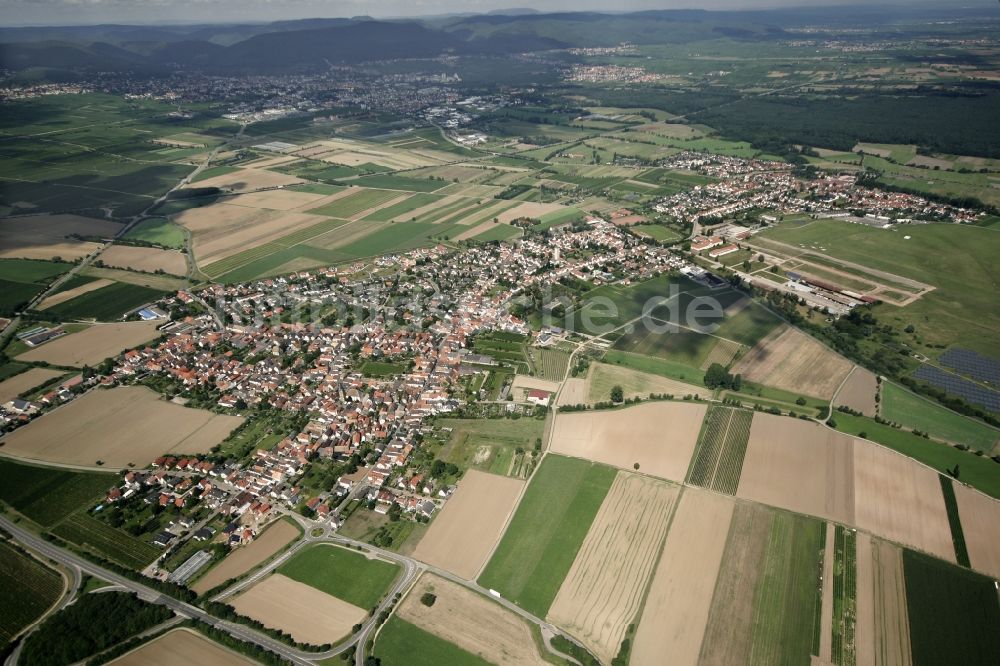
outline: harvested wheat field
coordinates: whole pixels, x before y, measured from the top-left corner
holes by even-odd
[[[454,493],[434,520],[414,551],[413,557],[446,570],[467,580],[475,580],[494,546],[499,539],[508,520],[516,505],[524,484],[522,480],[490,474],[470,469],[465,474]]]
[[[238,548],[201,576],[191,588],[196,594],[201,594],[229,580],[243,575],[270,558],[299,537],[299,531],[295,526],[284,520],[280,520],[269,527],[248,545]]]
[[[592,403],[610,400],[611,389],[615,386],[621,386],[626,399],[638,397],[647,397],[651,394],[668,394],[680,397],[688,395],[695,395],[699,397],[707,397],[711,394],[710,390],[675,380],[611,364],[595,363],[589,373],[587,402]]]
[[[304,182],[301,178],[275,172],[258,169],[239,168],[235,171],[198,181],[189,186],[193,188],[206,188],[215,187],[228,191],[243,192],[267,188],[292,185]]]
[[[97,243],[80,241],[67,237],[74,235],[85,237],[111,237],[124,227],[120,224],[110,221],[68,214],[37,215],[26,219],[0,219],[0,258],[48,259],[58,256],[64,260],[71,261],[88,255],[98,247]]]
[[[972,567],[1000,579],[1000,502],[966,486],[956,481],[953,484],[967,549]]]
[[[557,401],[557,406],[583,404],[587,402],[588,398],[589,383],[587,379],[581,378],[569,378],[564,381],[562,389],[558,396]]]
[[[906,593],[901,549],[897,547],[859,532],[857,542],[857,583],[856,660],[858,664],[874,664],[878,666],[907,666],[912,663]]]
[[[86,283],[77,287],[59,292],[47,297],[38,304],[37,310],[45,310],[61,303],[66,302],[83,294],[114,284],[114,280],[103,278],[99,278]]]
[[[862,413],[866,416],[874,417],[877,412],[876,394],[878,390],[878,385],[876,376],[866,369],[856,366],[846,380],[834,399],[834,406],[844,406]]]
[[[460,585],[429,573],[424,573],[396,612],[400,618],[491,663],[503,666],[537,665],[542,666],[548,663],[540,657],[527,622],[495,602]],[[428,608],[418,600],[425,592],[436,595],[436,601]]]
[[[193,664],[212,664],[212,666],[251,666],[257,662],[229,650],[209,640],[192,629],[175,629],[110,662],[116,666],[189,666]]]
[[[70,366],[96,365],[108,357],[116,356],[124,350],[139,346],[158,337],[157,327],[161,322],[152,321],[148,322],[127,322],[100,324],[95,324],[83,330],[63,336],[18,356],[18,360],[30,362],[46,362],[57,365]]]
[[[179,251],[121,245],[113,245],[100,254],[100,260],[107,266],[152,273],[160,270],[171,275],[185,275],[187,271],[187,265],[186,256]]]
[[[282,211],[310,208],[315,206],[326,200],[346,195],[347,189],[332,195],[318,194],[288,190],[273,190],[241,194],[226,199],[226,204],[252,208]]]
[[[317,645],[337,642],[351,633],[353,626],[364,621],[368,614],[366,610],[327,594],[313,587],[279,574],[271,574],[248,590],[231,599],[229,603],[238,613],[257,620],[269,627],[281,630],[291,635],[296,641]]]
[[[733,369],[733,373],[740,373],[747,380],[806,395],[826,399],[831,398],[852,367],[849,361],[833,352],[809,336],[791,327],[783,326],[768,335],[743,356]]]
[[[566,630],[581,642],[604,663],[609,663],[618,652],[628,626],[639,613],[646,587],[660,551],[679,488],[644,476],[619,472],[602,504],[548,613],[548,620]]]
[[[22,393],[31,390],[56,377],[63,375],[63,371],[41,368],[32,368],[0,383],[0,406],[12,400]]]
[[[630,664],[660,666],[668,654],[670,666],[681,666],[698,663],[704,635],[735,504],[731,499],[694,488],[685,488],[682,493],[652,580],[635,636]]]
[[[748,445],[736,494],[739,497],[847,524],[854,525],[855,479],[854,439],[810,421],[782,417],[758,412],[753,417]]]
[[[650,402],[627,408],[606,411],[560,414],[556,420],[549,451],[573,457],[582,458],[630,470],[638,462],[643,473],[674,481],[683,481],[687,471],[706,410],[705,405],[683,402]]]
[[[109,389],[96,389],[42,416],[5,437],[4,454],[37,461],[90,466],[100,459],[106,469],[123,468],[130,464],[144,467],[157,456],[168,453],[194,454],[207,452],[244,421],[242,417],[218,415],[208,411],[184,407],[167,401],[150,389],[136,385]]]
[[[950,562],[956,562],[949,522],[937,472],[887,448],[862,440],[857,440],[854,446],[855,494],[855,523],[859,528],[867,530],[878,536],[926,551]]]

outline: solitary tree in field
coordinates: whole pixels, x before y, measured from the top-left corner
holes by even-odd
[[[624,398],[623,390],[620,385],[615,385],[611,390],[610,395],[611,401],[615,403],[619,403],[623,402]]]
[[[634,470],[638,471],[640,469],[640,465],[637,461],[633,466]]]

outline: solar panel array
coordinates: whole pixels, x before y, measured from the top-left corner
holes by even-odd
[[[959,372],[979,380],[1000,386],[1000,361],[984,356],[970,350],[955,348],[947,351],[939,358],[942,364]]]
[[[991,411],[1000,413],[1000,392],[983,387],[959,376],[947,372],[933,366],[923,365],[913,374],[914,378],[925,381],[935,387],[962,398],[968,402],[982,407]]]

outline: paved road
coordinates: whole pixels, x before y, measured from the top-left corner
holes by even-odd
[[[118,585],[136,594],[147,601],[168,607],[182,617],[195,619],[228,633],[239,640],[256,644],[287,659],[298,666],[310,666],[312,654],[294,649],[246,626],[220,620],[197,607],[164,594],[110,571],[53,544],[25,530],[4,516],[0,516],[0,527],[12,534],[15,540],[53,560]]]

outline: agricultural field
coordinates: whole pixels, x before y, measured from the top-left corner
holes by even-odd
[[[697,449],[688,474],[688,482],[718,492],[735,496],[749,439],[753,412],[737,409],[715,406],[710,406],[699,439]]]
[[[108,473],[72,471],[60,468],[43,467],[15,462],[7,458],[0,458],[0,499],[20,513],[43,527],[50,527],[64,519],[80,507],[95,503],[118,481],[116,475]]]
[[[20,360],[28,362],[44,362],[61,366],[81,367],[85,365],[97,365],[106,358],[116,356],[123,351],[144,344],[158,337],[157,328],[159,321],[105,324],[95,324],[80,331],[63,336],[19,355]]]
[[[892,422],[900,423],[909,428],[915,428],[937,439],[956,444],[964,444],[973,449],[988,453],[994,450],[1000,439],[1000,431],[973,419],[959,415],[934,402],[916,395],[901,387],[889,382],[883,382],[880,405],[882,418]]]
[[[66,373],[61,371],[43,368],[32,368],[9,379],[0,381],[0,405],[7,403],[20,395],[25,394],[38,387]]]
[[[645,398],[652,394],[661,395],[673,395],[679,397],[690,395],[707,398],[711,392],[701,387],[638,371],[619,366],[602,363],[594,363],[591,368],[587,378],[587,402],[591,403],[609,401],[612,387],[621,386],[625,400],[638,397]]]
[[[219,415],[207,411],[188,408],[163,400],[158,394],[144,387],[130,386],[91,391],[6,436],[4,450],[5,455],[31,460],[93,467],[99,461],[109,469],[123,468],[130,464],[144,466],[160,455],[171,453],[195,454],[206,453],[244,421],[242,417]],[[143,433],[142,437],[135,438],[137,432]]]
[[[58,573],[42,564],[38,560],[4,541],[0,541],[0,610],[0,646],[5,646],[25,628],[40,618],[60,598],[65,586],[64,578]]]
[[[726,544],[735,505],[730,499],[693,488],[683,488],[655,569],[635,635],[630,664],[656,666],[662,663],[663,655],[671,654],[671,663],[684,666],[697,664],[716,587],[716,581]],[[677,603],[677,599],[685,599],[683,604]]]
[[[610,663],[618,653],[628,627],[638,617],[647,584],[655,566],[680,488],[640,475],[619,472],[611,486],[547,615],[548,620],[565,629],[580,641],[604,663]]]
[[[298,538],[301,533],[298,527],[288,520],[281,520],[271,525],[248,545],[235,550],[197,579],[190,589],[198,594],[202,594],[232,579],[240,577],[272,557]]]
[[[634,406],[607,411],[573,412],[559,415],[550,443],[550,452],[585,459],[628,470],[637,469],[643,473],[678,482],[684,479],[696,445],[699,429],[706,410],[705,405],[686,402],[649,402]],[[671,423],[670,429],[664,429],[664,423]]]
[[[95,278],[78,274],[64,281],[57,290],[38,303],[36,309],[43,311],[56,305],[66,302],[89,292],[114,284],[113,280],[105,278]]]
[[[364,217],[367,211],[368,215],[387,204],[404,198],[403,193],[394,190],[362,189],[352,190],[345,196],[339,197],[334,201],[321,207],[310,209],[313,214],[324,215],[341,219],[353,219]]]
[[[557,349],[541,348],[537,348],[532,351],[536,359],[535,363],[538,376],[543,379],[557,382],[562,381],[566,374],[570,357],[569,353]]]
[[[374,649],[374,655],[386,666],[438,666],[442,664],[457,666],[492,666],[490,662],[404,620],[398,614],[394,614],[380,631]]]
[[[160,548],[100,521],[81,511],[78,511],[56,525],[51,531],[55,535],[82,548],[92,551],[131,569],[142,570],[163,552]]]
[[[548,454],[536,472],[492,557],[478,579],[479,585],[497,590],[505,597],[540,617],[546,615],[577,555],[589,529],[617,474],[614,468]]]
[[[1000,623],[1000,610],[994,581],[990,578],[910,550],[904,550],[902,557],[906,583],[906,604],[910,628],[913,666],[947,663],[988,664],[1000,662],[1000,634],[994,630]]]
[[[100,260],[106,265],[111,267],[142,272],[154,273],[158,271],[173,275],[185,275],[187,271],[187,260],[185,255],[178,251],[116,244],[103,251],[100,256]]]
[[[88,255],[99,247],[97,242],[77,240],[69,237],[74,236],[86,238],[110,238],[122,230],[122,225],[106,220],[65,214],[63,215],[47,215],[31,217],[29,225],[19,219],[0,219],[0,258],[16,258],[50,260],[58,257],[65,261],[72,261]]]
[[[845,406],[873,418],[878,411],[879,407],[876,397],[879,392],[879,386],[876,376],[869,371],[859,366],[855,366],[835,397],[834,406]],[[883,387],[882,399],[885,399]]]
[[[984,456],[980,457],[890,426],[878,423],[871,419],[838,412],[834,417],[837,429],[844,433],[861,436],[885,446],[943,473],[958,466],[960,470],[960,480],[965,483],[995,498],[1000,499],[1000,480],[996,473],[996,463]]]
[[[700,663],[714,664],[731,663],[741,655],[751,663],[808,663],[813,652],[815,627],[819,622],[820,581],[825,527],[822,522],[788,513],[772,511],[762,506],[739,505],[734,513],[701,651]]]
[[[789,326],[775,330],[746,353],[732,369],[733,374],[742,374],[745,380],[776,387],[788,391],[825,399],[831,399],[853,367],[851,362],[830,350],[810,336]]]
[[[350,634],[353,626],[364,621],[369,611],[278,573],[273,573],[243,592],[227,601],[238,613],[254,619],[269,627],[283,631],[299,642],[320,645],[336,642]]]
[[[12,314],[25,306],[37,295],[46,289],[49,284],[72,267],[70,263],[35,260],[17,259],[0,259],[0,309],[0,316]]]
[[[813,422],[757,412],[753,416],[749,440],[737,491],[738,497],[851,525],[855,524],[855,450],[859,444],[853,438],[827,429]],[[940,496],[939,488],[935,488],[935,496]]]
[[[278,573],[308,585],[356,606],[366,609],[375,607],[388,590],[399,572],[399,565],[370,557],[362,553],[335,546],[318,544],[297,552],[292,558],[277,569]]]
[[[179,249],[184,247],[186,238],[184,231],[181,227],[163,218],[153,218],[144,220],[135,226],[125,235],[123,239],[146,242],[165,247]]]
[[[213,664],[213,666],[252,666],[255,662],[248,658],[229,650],[189,629],[175,629],[108,663],[117,666],[187,666],[191,664]]]
[[[857,614],[855,626],[855,646],[856,664],[882,663],[911,663],[910,629],[907,610],[907,597],[901,548],[883,541],[874,539],[862,532],[856,534],[856,574]]]
[[[855,632],[857,616],[857,532],[837,525],[834,531],[832,582],[832,628],[831,651],[833,663],[845,666],[851,666],[857,662]]]
[[[98,289],[84,293],[72,299],[47,308],[46,315],[64,320],[73,320],[82,319],[104,321],[116,320],[144,305],[154,302],[165,295],[162,290],[121,282],[117,282]]]
[[[544,421],[531,418],[522,418],[517,420],[499,419],[449,419],[437,420],[436,425],[441,428],[451,429],[448,439],[438,455],[440,459],[466,469],[470,467],[495,474],[508,475],[511,467],[510,463],[518,456],[517,449],[525,451],[519,456],[530,455],[543,433]]]
[[[527,622],[490,599],[458,584],[425,572],[398,608],[396,617],[469,653],[480,657],[493,664],[542,666],[548,662],[539,655],[537,646],[532,634],[532,628]],[[434,603],[428,607],[419,600],[426,594],[435,595]],[[381,633],[375,649],[375,655],[381,655],[382,638]],[[407,659],[405,663],[419,663],[424,653],[421,648],[417,662]],[[387,664],[402,662],[389,660]],[[449,664],[462,662],[442,661]]]
[[[412,554],[415,558],[444,569],[467,580],[475,580],[501,535],[524,487],[524,481],[469,469],[458,484],[458,488],[435,518]]]
[[[957,516],[971,568],[995,577],[1000,578],[1000,502],[989,497],[957,481],[951,481],[957,505]]]

